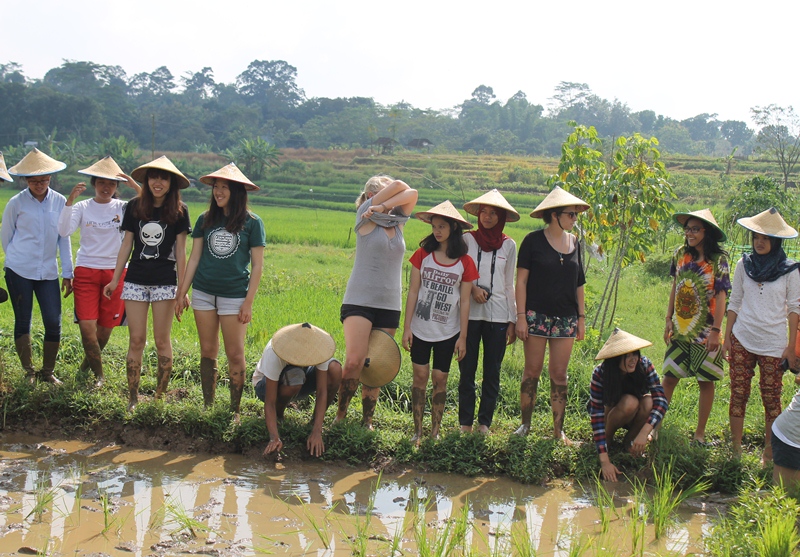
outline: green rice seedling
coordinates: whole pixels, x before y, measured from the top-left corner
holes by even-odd
[[[641,481],[635,480],[633,483],[633,504],[629,512],[628,530],[631,541],[631,554],[636,555],[643,556],[645,544],[646,526],[648,519],[647,491],[646,484]]]
[[[596,474],[594,483],[595,501],[598,511],[600,517],[601,533],[606,534],[609,528],[612,516],[617,517],[617,512],[614,503],[613,497],[606,488],[600,474]]]
[[[592,545],[592,539],[582,534],[573,537],[569,547],[568,557],[582,557],[588,553]]]
[[[176,501],[173,497],[169,497],[165,502],[164,506],[166,514],[166,523],[169,525],[175,525],[176,529],[169,533],[173,537],[185,532],[192,538],[196,538],[199,533],[210,531],[207,526],[190,515],[180,502]]]
[[[42,522],[42,518],[48,507],[53,504],[58,486],[48,486],[50,474],[42,474],[37,477],[34,488],[34,505],[32,509],[25,518],[26,520],[32,516],[36,522]]]
[[[683,476],[676,481],[672,477],[673,463],[671,459],[660,474],[654,465],[653,468],[655,488],[651,496],[647,496],[645,500],[648,508],[648,514],[652,517],[655,533],[655,538],[659,539],[667,533],[668,528],[674,520],[674,515],[677,508],[687,499],[705,492],[709,487],[708,481],[695,482],[685,490],[676,488]]]
[[[466,502],[456,517],[452,517],[446,521],[444,527],[434,532],[431,539],[424,516],[418,517],[414,529],[419,557],[447,557],[454,554],[459,547],[462,551],[461,555],[466,555],[467,549],[465,543],[470,526],[468,505]]]
[[[332,505],[325,513],[321,521],[315,517],[310,506],[298,495],[295,496],[301,506],[303,515],[306,521],[312,528],[326,551],[331,549],[331,534],[329,530],[329,517],[337,505]]]
[[[511,549],[514,556],[521,557],[536,557],[537,553],[526,519],[516,523],[516,526],[512,526],[511,531]]]
[[[798,555],[797,549],[800,542],[800,537],[797,530],[796,517],[789,514],[784,515],[778,514],[771,514],[766,516],[764,520],[759,523],[759,535],[756,539],[756,549],[761,557],[790,557]]]
[[[355,533],[350,537],[342,527],[342,532],[351,549],[351,555],[358,557],[367,557],[368,553],[368,544],[370,537],[371,520],[375,505],[376,487],[380,485],[381,478],[382,474],[379,474],[375,481],[371,484],[370,493],[363,515],[359,511],[355,515]]]

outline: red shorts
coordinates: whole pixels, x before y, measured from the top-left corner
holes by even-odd
[[[124,310],[124,303],[120,298],[122,292],[125,274],[124,269],[117,288],[109,301],[103,294],[103,288],[113,279],[114,269],[95,269],[79,266],[74,269],[73,289],[74,303],[76,319],[80,321],[96,320],[98,325],[107,328],[112,328],[120,325],[125,317]]]

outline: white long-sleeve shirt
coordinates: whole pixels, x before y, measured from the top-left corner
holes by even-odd
[[[765,356],[780,357],[788,344],[787,319],[789,313],[800,313],[800,273],[793,271],[771,282],[758,283],[747,276],[741,259],[735,270],[728,310],[738,314],[732,331],[743,347],[753,354]]]
[[[95,269],[115,269],[117,256],[123,239],[120,229],[125,207],[128,202],[114,198],[108,203],[98,203],[93,199],[88,199],[62,209],[58,223],[58,233],[62,236],[69,236],[80,228],[80,246],[77,253],[75,265]]]
[[[65,205],[67,198],[49,188],[43,201],[38,201],[27,188],[9,199],[3,213],[2,227],[0,231],[5,258],[4,267],[29,280],[54,280],[59,278],[57,256],[61,259],[62,278],[73,279],[73,269],[71,257],[71,247],[69,238],[58,234],[57,225],[61,210]]]
[[[497,323],[516,323],[516,304],[514,286],[514,280],[516,273],[516,260],[517,256],[516,243],[510,238],[504,241],[497,251],[493,281],[491,272],[493,252],[481,252],[479,272],[480,278],[473,282],[487,290],[492,289],[492,295],[485,304],[471,303],[469,319],[473,321],[483,321]],[[472,234],[467,233],[463,236],[468,248],[468,253],[478,268],[478,254],[481,250]]]

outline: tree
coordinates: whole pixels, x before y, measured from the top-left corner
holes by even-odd
[[[184,94],[194,100],[204,100],[213,96],[216,87],[216,83],[213,76],[213,70],[209,67],[205,67],[197,73],[186,72],[185,76],[181,78],[181,82],[184,87]]]
[[[493,91],[493,88],[485,85],[479,85],[472,93],[472,100],[480,104],[485,105],[489,105],[496,97]]]
[[[151,73],[143,73],[137,74],[131,79],[130,86],[134,94],[149,96],[164,96],[169,94],[176,87],[173,76],[166,66],[161,66]]]
[[[262,137],[257,137],[254,139],[242,139],[240,143],[237,147],[225,151],[222,155],[233,160],[251,180],[263,179],[267,166],[277,166],[281,152],[275,146],[267,142]]]
[[[668,219],[672,212],[671,200],[675,197],[657,147],[659,141],[655,138],[647,139],[637,133],[630,137],[620,137],[615,141],[609,169],[603,161],[602,144],[594,127],[580,126],[571,121],[574,129],[562,146],[562,155],[557,174],[548,181],[551,186],[558,185],[586,201],[590,208],[586,217],[581,219],[580,227],[583,241],[601,256],[609,258],[611,263],[607,281],[593,318],[592,327],[599,327],[601,335],[605,326],[613,322],[617,301],[618,287],[622,268],[636,261],[644,261],[646,255],[655,248],[660,223]]]
[[[555,94],[549,99],[551,102],[551,112],[558,114],[568,109],[584,104],[587,99],[593,94],[586,83],[581,83],[561,81],[555,88]]]
[[[720,132],[723,138],[730,142],[732,147],[740,147],[744,145],[752,139],[754,134],[753,130],[747,127],[746,122],[735,120],[727,120],[720,123]]]
[[[0,64],[0,82],[7,83],[25,84],[27,80],[22,72],[22,66],[19,64],[14,62],[10,62],[6,64]]]
[[[303,90],[297,86],[296,81],[297,69],[283,60],[270,61],[255,60],[249,64],[248,68],[237,77],[236,85],[240,94],[262,106],[262,111],[266,117],[272,117],[283,114],[297,107],[303,102],[305,95]]]
[[[784,188],[788,189],[789,179],[800,157],[800,118],[794,111],[793,106],[781,107],[773,104],[764,107],[758,106],[751,108],[751,116],[756,125],[761,128],[757,135],[757,140],[760,152],[777,160],[783,176]]]

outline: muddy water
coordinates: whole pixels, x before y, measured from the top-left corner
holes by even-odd
[[[593,540],[593,550],[579,553],[599,554],[606,550],[631,552],[636,510],[621,483],[615,496],[616,517],[612,519],[609,533],[601,534],[598,509],[592,506],[591,495],[571,484],[546,487],[526,486],[504,479],[478,479],[413,471],[396,474],[382,474],[316,463],[280,463],[255,461],[234,455],[197,455],[133,449],[118,446],[4,435],[0,439],[0,555],[35,554],[74,556],[129,555],[281,555],[344,556],[358,553],[363,544],[367,555],[431,555],[436,544],[454,540],[459,556],[467,546],[474,555],[506,555],[522,553],[523,546],[539,555],[567,555],[583,541]],[[710,521],[703,508],[683,512],[667,538],[655,542],[651,525],[645,525],[643,552],[647,555],[683,554],[702,551],[702,536]],[[457,536],[459,524],[468,524],[463,541]]]

